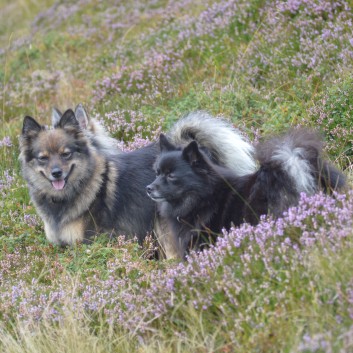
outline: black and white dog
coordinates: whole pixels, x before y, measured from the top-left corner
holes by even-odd
[[[343,188],[345,184],[345,179],[342,173],[328,163],[322,156],[323,143],[321,137],[315,132],[302,129],[297,129],[279,137],[272,138],[256,147],[254,152],[259,165],[256,171],[240,175],[229,168],[218,164],[209,152],[193,140],[186,147],[180,148],[163,135],[160,136],[160,146],[161,152],[154,165],[157,176],[154,182],[147,186],[147,194],[156,202],[160,219],[159,224],[159,235],[163,235],[173,257],[183,258],[190,249],[199,249],[214,240],[224,227],[229,228],[245,222],[256,224],[260,216],[269,213],[277,217],[291,206],[297,204],[301,193],[313,194],[321,190],[325,192]]]

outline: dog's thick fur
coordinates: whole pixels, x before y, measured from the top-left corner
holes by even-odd
[[[63,114],[57,109],[53,110],[52,119],[53,127],[48,129],[40,125],[31,117],[25,117],[20,141],[22,173],[28,184],[31,198],[44,223],[46,236],[50,242],[63,245],[90,240],[94,236],[103,232],[111,234],[122,234],[128,237],[137,236],[140,242],[153,230],[155,219],[155,203],[146,195],[145,187],[155,179],[153,165],[159,152],[158,144],[153,143],[148,146],[129,153],[122,153],[116,146],[115,140],[109,137],[102,127],[96,121],[89,119],[83,107],[79,105],[74,112],[69,109]],[[231,125],[220,120],[207,116],[207,124],[203,126],[204,114],[196,112],[181,120],[169,133],[170,139],[182,145],[188,143],[192,137],[200,142],[201,147],[206,140],[205,150],[216,159],[218,164],[230,168],[234,167],[232,159],[221,153],[222,146],[231,151],[242,156],[237,162],[240,167],[240,174],[244,174],[243,170],[251,170],[255,165],[251,148]],[[228,135],[228,141],[215,139],[208,141],[207,137],[215,133],[217,136]]]
[[[169,252],[183,258],[190,249],[200,249],[205,244],[214,241],[223,228],[239,225],[243,222],[257,223],[261,215],[270,213],[278,218],[284,211],[298,202],[301,193],[313,194],[321,189],[325,191],[342,188],[346,182],[343,175],[322,158],[322,142],[320,136],[314,132],[301,129],[292,131],[281,137],[274,138],[257,146],[256,156],[260,166],[257,171],[239,176],[231,170],[215,163],[199,147],[196,141],[181,149],[170,142],[163,134],[160,138],[161,153],[155,164],[157,179],[147,187],[147,193],[157,204],[158,212],[161,218],[160,223],[167,238],[165,242],[169,244]]]
[[[254,147],[243,138],[237,129],[233,128],[226,120],[217,119],[217,123],[215,123],[215,118],[205,112],[200,111],[192,113],[177,122],[172,128],[167,136],[170,141],[177,146],[186,146],[186,144],[193,141],[197,141],[198,145],[205,151],[214,163],[227,167],[234,172],[233,173],[239,176],[249,174],[257,170],[256,162],[254,158]]]
[[[82,131],[85,135],[90,141],[94,148],[98,150],[100,154],[103,154],[109,157],[117,155],[120,151],[118,148],[118,141],[111,137],[100,123],[96,120],[92,118],[89,118],[87,113],[85,109],[82,104],[78,104],[75,109],[75,116],[77,120]],[[58,125],[62,116],[62,114],[57,108],[53,108],[52,115],[52,126],[54,127]]]

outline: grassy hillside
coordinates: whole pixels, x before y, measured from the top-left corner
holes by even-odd
[[[351,178],[353,132],[351,118],[353,111],[353,42],[352,29],[353,7],[349,1],[182,0],[178,1],[150,0],[82,0],[78,1],[30,0],[0,1],[0,104],[1,118],[0,141],[0,350],[4,352],[294,352],[353,352],[353,265],[352,250],[353,194],[337,195],[333,198],[320,195],[308,198],[304,195],[299,206],[290,210],[278,222],[265,217],[257,227],[243,226],[223,235],[214,247],[200,254],[192,254],[186,263],[150,260],[154,245],[151,238],[141,248],[132,240],[110,239],[102,234],[93,244],[64,249],[47,244],[42,223],[29,199],[28,191],[20,174],[18,159],[18,140],[24,115],[30,115],[49,125],[52,106],[64,110],[83,102],[91,115],[100,118],[112,135],[122,141],[123,148],[130,149],[145,145],[184,114],[199,109],[228,118],[253,141],[298,125],[318,128],[327,140],[327,156]]]

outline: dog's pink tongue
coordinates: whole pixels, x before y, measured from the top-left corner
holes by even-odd
[[[64,188],[65,184],[65,180],[55,180],[57,181],[52,181],[52,183],[53,187],[57,190],[60,190]]]

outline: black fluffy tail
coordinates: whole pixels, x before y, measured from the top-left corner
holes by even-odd
[[[311,195],[321,190],[326,193],[336,190],[340,190],[344,188],[346,184],[346,180],[343,174],[323,158],[323,141],[319,133],[311,130],[295,129],[284,135],[270,139],[260,144],[256,147],[256,156],[260,166],[250,191],[249,202],[252,215],[249,212],[248,219],[251,223],[256,223],[255,216],[269,212],[278,217],[291,206],[296,205],[302,192]]]
[[[281,169],[292,181],[296,190],[299,193],[304,192],[311,194],[321,189],[327,192],[329,190],[336,190],[344,187],[345,183],[345,179],[344,175],[323,158],[323,141],[320,135],[314,131],[301,128],[293,130],[282,136],[271,139],[258,145],[256,149],[256,155],[261,167],[277,169]]]

